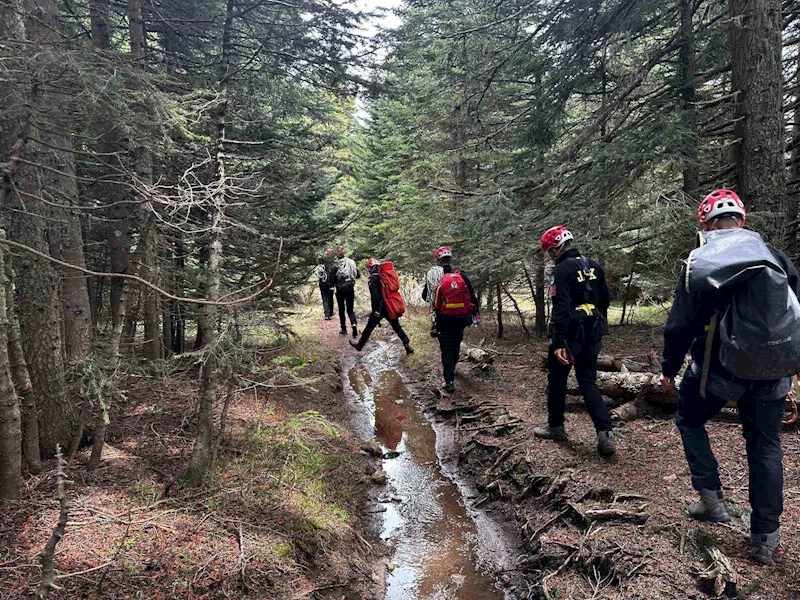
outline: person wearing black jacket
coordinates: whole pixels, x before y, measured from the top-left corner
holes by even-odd
[[[681,435],[693,485],[701,499],[689,505],[688,512],[694,519],[715,522],[728,522],[730,518],[721,484],[717,463],[704,425],[730,401],[737,401],[749,466],[749,498],[751,506],[751,559],[762,564],[770,564],[779,543],[779,528],[783,505],[783,472],[780,436],[785,400],[791,386],[791,378],[775,380],[745,380],[735,377],[724,368],[719,359],[719,335],[713,338],[710,353],[706,354],[707,330],[715,311],[724,311],[729,300],[725,291],[690,293],[686,288],[686,267],[684,267],[664,331],[661,385],[666,390],[675,390],[675,378],[684,365],[686,353],[691,351],[692,365],[685,371],[680,387],[676,423]],[[698,219],[704,231],[744,227],[746,211],[738,195],[729,190],[717,190],[708,195],[699,208]],[[795,267],[783,253],[770,246],[770,250],[787,275],[789,287],[800,296],[800,281]],[[709,356],[705,395],[701,398],[701,381],[704,361]]]
[[[371,300],[371,314],[359,340],[351,339],[347,341],[358,351],[361,351],[369,339],[374,330],[385,317],[403,344],[407,354],[412,355],[414,351],[407,335],[400,324],[399,318],[390,318],[384,300],[379,271],[380,261],[375,258],[371,258],[366,261],[366,266],[369,272],[368,286]]]
[[[565,226],[558,226],[548,230],[541,238],[541,250],[548,253],[555,263],[551,276],[550,292],[552,308],[549,336],[548,423],[534,429],[534,434],[543,439],[565,440],[564,417],[568,375],[573,365],[580,390],[597,433],[599,455],[608,456],[615,453],[612,421],[607,407],[596,384],[597,360],[602,344],[610,298],[602,267],[596,262],[581,255],[579,251],[571,246],[573,236]]]
[[[442,315],[435,309],[435,329],[431,330],[431,335],[438,337],[443,366],[444,390],[452,394],[455,390],[455,374],[460,355],[460,349],[465,329],[472,321],[472,314],[465,317]],[[456,271],[452,265],[452,251],[450,247],[444,246],[437,249],[434,254],[443,275]],[[479,313],[479,306],[478,299],[471,282],[464,272],[458,271],[468,289],[474,314]],[[424,301],[431,302],[437,292],[437,289],[429,289],[430,278],[428,278],[421,294]]]

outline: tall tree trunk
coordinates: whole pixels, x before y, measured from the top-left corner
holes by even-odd
[[[221,229],[227,179],[224,153],[226,128],[228,79],[230,74],[231,34],[233,19],[234,0],[227,0],[217,87],[220,101],[212,116],[215,129],[214,134],[215,145],[213,154],[216,178],[216,185],[206,205],[210,220],[210,229],[207,243],[206,262],[206,299],[214,301],[219,297],[221,261],[222,256]],[[216,322],[216,311],[214,305],[203,305],[200,309],[199,329],[203,330],[205,353],[200,376],[201,382],[197,431],[187,476],[189,482],[200,483],[204,481],[212,459],[213,449],[213,416],[217,393]]]
[[[144,355],[146,359],[153,361],[158,360],[162,357],[161,348],[161,334],[159,326],[159,296],[153,289],[142,289],[142,295],[144,330]],[[156,248],[157,235],[155,233],[149,237],[145,251],[143,268],[146,279],[152,283],[156,283],[158,279],[156,264],[157,253]]]
[[[8,351],[12,380],[18,396],[21,402],[24,454],[28,471],[32,474],[38,474],[41,470],[41,463],[39,441],[38,414],[35,397],[21,343],[20,330],[16,315],[13,288],[13,271],[10,261],[6,260],[4,266],[6,275],[4,289],[9,323],[8,330]]]
[[[8,354],[10,358],[10,369],[19,395],[22,399],[24,408],[23,416],[25,453],[29,472],[37,475],[41,470],[39,442],[38,415],[35,397],[22,350],[20,328],[14,311],[13,290],[13,271],[9,257],[4,255],[3,273],[5,277],[3,289],[9,326],[7,332]],[[27,145],[31,118],[29,113],[23,120],[7,155],[3,157],[5,163],[2,169],[2,185],[0,189],[0,207],[7,207],[11,202],[19,162],[23,157]],[[22,0],[12,0],[9,6],[0,8],[0,34],[10,39],[26,42],[28,40],[23,11]],[[19,86],[11,86],[11,92],[6,98],[6,102],[13,101],[23,106],[33,96],[32,92]],[[0,228],[0,235],[5,238],[5,231]]]
[[[93,45],[97,48],[102,50],[110,48],[110,30],[108,18],[108,0],[89,0],[90,21]]]
[[[175,354],[183,354],[185,347],[185,325],[186,321],[185,308],[181,303],[174,301],[170,301],[170,311],[172,315],[171,321],[173,329],[172,334],[172,352]],[[184,296],[185,251],[183,238],[181,232],[177,232],[174,244],[174,254],[175,258],[173,262],[174,282],[174,292],[176,296]]]
[[[699,168],[697,150],[697,145],[695,73],[696,69],[693,17],[696,4],[693,0],[680,0],[680,32],[681,44],[679,56],[680,97],[684,124],[688,131],[684,138],[684,150],[683,189],[684,193],[690,196],[696,194],[699,187]]]
[[[499,282],[496,284],[495,295],[497,302],[497,323],[498,329],[497,334],[497,338],[500,339],[504,336],[503,314],[502,307],[503,309],[502,294],[502,284]]]
[[[68,446],[77,420],[77,412],[70,402],[67,393],[61,331],[61,305],[58,293],[58,277],[52,263],[24,252],[15,255],[20,322],[24,352],[36,397],[39,416],[40,448],[44,457],[54,456],[57,444]],[[47,206],[40,200],[49,189],[60,189],[63,177],[50,170],[26,166],[16,178],[18,191],[10,221],[11,239],[45,254],[49,253],[47,222],[42,217],[48,214]],[[50,133],[55,129],[50,121],[59,111],[59,98],[48,93],[44,80],[32,79],[28,101],[33,110],[29,117],[47,145],[31,140],[25,148],[30,160],[47,168],[61,170],[64,162],[55,148],[63,148],[61,136]],[[24,0],[23,7],[26,11],[25,32],[28,40],[32,42],[31,55],[37,57],[37,44],[49,45],[60,40],[57,19],[57,4],[52,0]],[[49,73],[37,71],[36,77],[48,78]]]
[[[20,496],[22,435],[19,404],[18,399],[9,376],[10,371],[7,333],[10,322],[6,304],[6,293],[0,293],[0,499],[16,499]],[[5,248],[0,247],[0,275],[4,288],[8,285],[6,271],[4,263],[7,257]]]
[[[70,364],[80,363],[89,355],[91,348],[91,309],[86,276],[71,269],[61,268],[61,294],[66,362]],[[86,267],[80,218],[74,211],[57,209],[50,212],[59,222],[50,226],[50,242],[51,254],[65,262],[84,268]],[[61,196],[68,199],[72,205],[78,205],[78,191],[77,180],[73,177],[59,177],[55,184],[60,186]],[[61,171],[67,173],[75,173],[75,165],[71,153],[59,153]],[[71,140],[66,137],[59,137],[59,143],[64,147],[71,147]]]
[[[535,271],[535,275],[536,293],[534,299],[536,309],[535,326],[536,332],[541,335],[547,334],[547,321],[545,295],[545,259],[543,253],[536,254]]]
[[[781,2],[777,0],[730,0],[730,13],[729,38],[730,43],[732,87],[737,95],[735,109],[735,137],[740,141],[733,147],[739,195],[749,207],[748,216],[754,226],[769,240],[778,244],[782,243],[786,213],[782,75]]]

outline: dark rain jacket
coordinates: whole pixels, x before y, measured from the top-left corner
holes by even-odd
[[[559,349],[578,342],[599,343],[604,323],[598,323],[598,318],[606,322],[610,298],[603,269],[596,261],[587,258],[589,267],[588,286],[580,259],[582,255],[576,248],[570,248],[558,260],[551,273],[550,282],[550,293],[552,308],[549,336],[553,347]],[[593,304],[598,314],[592,318],[577,309],[586,304]],[[587,333],[586,324],[591,321],[595,339],[589,340],[583,339]],[[581,316],[587,317],[582,327]]]
[[[675,296],[664,331],[664,345],[662,361],[662,373],[668,377],[675,377],[682,368],[686,354],[691,350],[692,359],[699,367],[703,364],[708,326],[715,311],[724,311],[730,301],[730,293],[724,290],[712,292],[688,292],[686,288],[686,267],[683,268],[676,290]],[[770,250],[787,275],[789,285],[800,298],[800,282],[797,271],[791,261],[780,251],[769,245]],[[725,381],[745,383],[728,372],[719,362],[719,335],[713,341],[709,371]],[[788,392],[788,380],[774,380],[772,387],[782,388],[775,392],[775,396],[781,396]]]

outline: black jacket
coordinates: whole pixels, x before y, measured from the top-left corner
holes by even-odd
[[[376,271],[370,273],[368,281],[368,288],[370,293],[371,303],[371,309],[373,313],[384,313],[384,308],[383,295],[379,273]]]
[[[686,290],[685,283],[686,267],[683,268],[664,332],[664,345],[662,361],[662,373],[668,377],[675,377],[682,368],[686,353],[691,349],[692,360],[701,366],[704,358],[707,333],[705,328],[710,322],[715,310],[723,311],[729,302],[729,294],[723,291],[713,292],[698,292],[690,293]],[[781,251],[769,246],[770,250],[787,275],[789,285],[800,297],[800,284],[797,271],[792,263]],[[726,379],[735,379],[719,364],[718,337],[714,341],[716,348],[712,347],[712,359],[709,367],[711,372],[718,373]]]
[[[474,288],[471,282],[467,276],[463,271],[459,271],[459,273],[462,277],[468,289],[473,307],[473,312],[478,313],[480,312],[480,308],[477,296],[474,290]],[[427,280],[422,291],[422,297],[423,301],[429,301],[429,295],[435,294],[437,290],[428,290]],[[444,274],[452,273],[456,270],[450,265],[445,265],[443,269]]]
[[[587,287],[580,260],[581,254],[576,248],[570,248],[558,260],[551,273],[550,284],[550,294],[552,305],[550,328],[550,340],[555,349],[566,347],[568,344],[581,341],[582,332],[577,307],[586,304],[593,304],[604,320],[607,320],[607,313],[610,302],[610,297],[603,269],[595,260],[588,259],[590,273]]]

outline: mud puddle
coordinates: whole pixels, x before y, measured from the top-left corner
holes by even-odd
[[[494,578],[487,570],[499,571],[509,564],[503,533],[480,511],[470,508],[469,499],[477,496],[466,483],[459,481],[447,459],[452,445],[452,435],[442,429],[437,434],[419,409],[396,367],[402,359],[403,350],[400,346],[381,341],[369,345],[367,351],[360,355],[346,355],[344,361],[345,385],[355,413],[356,425],[363,438],[378,441],[384,452],[382,465],[388,477],[387,489],[378,498],[381,536],[394,549],[386,596],[389,600],[490,600],[510,598],[499,589]]]

